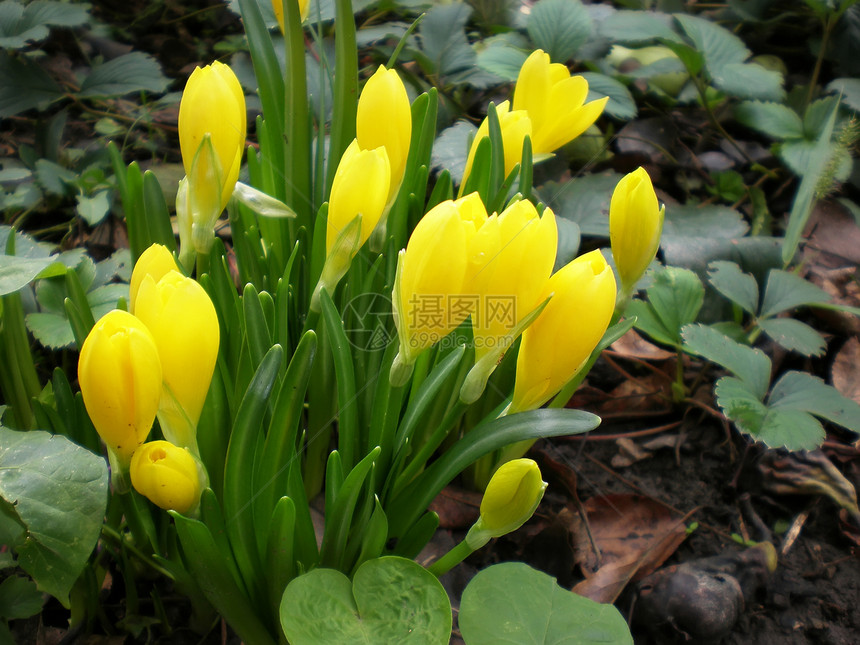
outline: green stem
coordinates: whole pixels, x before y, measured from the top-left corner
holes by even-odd
[[[297,226],[303,226],[309,229],[312,223],[311,154],[309,110],[305,58],[305,44],[298,2],[284,2],[285,14],[285,42],[287,58],[287,81],[285,85],[285,133],[288,144],[286,179],[291,189],[291,198],[287,203],[298,213]]]
[[[173,576],[170,572],[138,548],[131,542],[127,540],[117,531],[111,526],[104,524],[101,529],[102,537],[107,539],[112,542],[118,547],[123,546],[131,553],[143,563],[156,572],[168,579],[172,580]]]
[[[467,544],[465,539],[426,569],[438,578],[446,573],[475,551]]]
[[[821,42],[813,71],[811,75],[808,89],[804,105],[805,109],[812,101],[817,83],[820,74],[830,37],[838,18],[835,14],[829,14],[824,23]]]

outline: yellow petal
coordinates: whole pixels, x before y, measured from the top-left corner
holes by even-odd
[[[165,245],[153,244],[142,253],[135,264],[130,281],[130,310],[133,314],[137,295],[141,282],[146,275],[151,276],[157,283],[167,272],[179,269],[174,258]]]
[[[646,171],[640,167],[620,180],[613,193],[610,205],[610,236],[613,255],[619,277],[625,288],[631,289],[639,279],[655,256],[660,241],[665,209],[660,207],[650,178]]]
[[[135,452],[132,458],[130,471],[132,484],[136,490],[162,509],[176,511],[184,514],[196,507],[200,499],[201,489],[197,465],[191,454],[185,449],[166,441],[160,440],[146,443]]]

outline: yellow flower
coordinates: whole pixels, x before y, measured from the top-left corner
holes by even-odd
[[[434,207],[417,224],[400,258],[393,296],[395,303],[395,320],[399,334],[401,359],[407,364],[412,363],[419,354],[458,327],[472,311],[477,299],[471,294],[463,293],[464,284],[469,271],[469,250],[475,234],[487,220],[486,211],[476,192],[457,201],[447,200]]]
[[[208,253],[212,241],[214,224],[226,206],[234,189],[240,169],[246,134],[246,116],[244,94],[237,78],[228,66],[216,61],[209,66],[195,69],[187,82],[180,104],[178,123],[180,145],[187,182],[177,196],[177,213],[180,220],[180,236],[183,244],[192,243],[199,252]]]
[[[498,216],[491,216],[475,238],[473,252],[473,276],[467,290],[480,295],[480,304],[473,315],[476,361],[488,354],[503,351],[507,348],[504,343],[514,339],[504,340],[529,313],[543,301],[546,284],[552,272],[557,248],[557,230],[554,213],[547,207],[540,218],[534,205],[529,200],[521,200],[510,206]]]
[[[614,260],[623,289],[629,292],[635,285],[655,256],[659,246],[664,218],[665,207],[660,206],[650,178],[646,171],[641,167],[622,178],[616,186],[611,199],[609,220],[611,246]]]
[[[144,251],[135,263],[130,282],[130,298],[129,302],[130,312],[134,313],[135,304],[140,285],[146,275],[150,275],[156,282],[170,271],[178,271],[178,267],[173,256],[165,246],[158,244],[153,244]]]
[[[553,275],[546,286],[542,297],[553,296],[538,317],[523,333],[517,361],[516,379],[510,413],[538,408],[561,389],[576,373],[597,345],[607,328],[614,310],[616,291],[614,275],[600,252],[596,250],[575,259]]]
[[[162,509],[175,511],[186,514],[198,505],[201,493],[200,478],[196,461],[189,451],[166,441],[159,440],[146,443],[135,452],[132,458],[130,471],[132,484],[136,490]]]
[[[86,409],[97,431],[109,449],[121,470],[127,470],[133,453],[145,440],[156,416],[162,389],[162,369],[156,344],[149,330],[134,315],[115,309],[102,317],[95,325],[84,342],[78,362],[78,378]]]
[[[410,103],[404,86],[396,71],[380,66],[377,70],[367,81],[358,100],[356,128],[358,145],[363,150],[372,150],[381,146],[385,148],[390,164],[390,181],[388,202],[393,200],[402,182],[410,146],[412,126]]]
[[[282,34],[285,32],[285,25],[283,9],[283,0],[272,0],[272,5],[276,19],[279,25],[280,30]],[[297,0],[301,19],[303,21],[307,18],[310,2],[310,0]]]
[[[209,387],[219,350],[220,330],[216,311],[206,291],[195,280],[182,276],[178,271],[170,271],[157,282],[150,276],[145,276],[141,283],[136,302],[136,314],[151,332],[161,358],[164,386],[158,416],[165,437],[177,445],[191,449],[196,454],[196,428]]]
[[[500,537],[519,528],[532,516],[542,498],[547,485],[542,479],[538,465],[532,459],[516,459],[501,465],[492,476],[484,494],[480,507],[480,517],[467,534],[466,543],[473,549],[481,548],[491,538]]]
[[[520,70],[514,92],[513,107],[514,111],[525,110],[531,120],[533,131],[531,139],[533,155],[551,153],[577,137],[595,122],[605,107],[608,97],[585,103],[588,93],[588,82],[581,76],[571,77],[567,67],[561,64],[551,64],[549,55],[541,50],[536,50],[528,58]]]
[[[533,126],[528,114],[522,110],[510,111],[510,101],[505,101],[496,107],[503,142],[505,166],[505,175],[510,174],[516,164],[521,163],[524,140],[527,135],[531,137]],[[486,117],[480,125],[472,142],[467,159],[462,183],[463,185],[470,174],[478,146],[483,139],[489,137],[489,121]]]

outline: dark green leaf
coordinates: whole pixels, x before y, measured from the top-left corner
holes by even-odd
[[[463,593],[458,621],[463,638],[467,645],[497,645],[503,643],[586,645],[632,645],[633,640],[624,617],[612,604],[601,604],[563,588],[557,584],[556,579],[523,563],[507,562],[491,566],[481,571],[471,580]]]
[[[14,58],[0,50],[0,87],[4,88],[0,96],[0,117],[9,117],[32,108],[45,106],[49,103],[62,97],[63,92],[59,85],[53,80],[43,68],[28,58]]]
[[[514,82],[517,78],[520,70],[527,57],[526,52],[521,48],[512,45],[505,41],[497,41],[477,53],[477,63],[481,68],[505,81]]]
[[[580,75],[589,83],[589,94],[587,100],[592,100],[608,96],[609,100],[606,105],[605,112],[616,119],[625,120],[631,120],[637,116],[637,108],[632,96],[627,88],[620,82],[610,77],[599,73],[587,72]]]
[[[13,506],[18,519],[26,528],[26,538],[12,545],[18,556],[18,564],[32,576],[40,590],[49,593],[68,606],[68,594],[98,540],[107,502],[108,472],[105,460],[76,445],[64,437],[40,431],[18,432],[0,428],[0,497]]]
[[[732,96],[748,99],[756,99],[766,101],[779,101],[784,99],[785,93],[783,88],[784,78],[779,72],[767,69],[755,63],[730,63],[724,65],[712,73],[715,86]]]
[[[681,340],[681,329],[686,325],[695,321],[704,301],[704,287],[696,274],[691,271],[676,267],[667,267],[655,274],[653,283],[647,289],[648,302],[666,330],[670,333],[674,345],[679,345]]]
[[[812,102],[807,108],[804,114],[803,125],[805,137],[810,140],[815,140],[819,138],[824,131],[830,116],[839,106],[838,98],[834,96],[828,96]]]
[[[80,97],[102,97],[119,96],[133,92],[146,91],[154,93],[161,93],[167,90],[170,80],[164,76],[158,63],[154,58],[141,52],[132,52],[96,66],[84,80],[79,93]]]
[[[556,260],[554,267],[554,271],[558,270],[574,259],[577,255],[579,250],[581,237],[579,227],[575,222],[562,218],[557,218],[556,222],[558,231],[558,238]]]
[[[359,567],[352,582],[343,573],[330,569],[316,569],[293,580],[285,590],[280,608],[280,620],[285,634],[291,645],[325,645],[331,643],[358,645],[389,645],[446,643],[451,636],[452,617],[448,595],[436,578],[416,562],[395,556],[387,556],[367,561]]]
[[[471,68],[475,63],[477,57],[466,36],[465,27],[473,9],[462,2],[446,5],[436,5],[427,13],[420,26],[421,45],[423,51],[433,66],[433,71],[441,75],[449,75],[455,72]]]
[[[528,33],[536,47],[542,49],[549,54],[551,61],[558,63],[564,63],[571,59],[577,51],[588,39],[592,31],[592,21],[588,12],[579,0],[540,0],[531,7],[527,25]]]
[[[825,291],[808,281],[795,274],[780,270],[774,269],[768,275],[761,311],[761,317],[770,317],[798,306],[829,302],[831,298]]]
[[[614,42],[628,43],[643,43],[658,39],[681,42],[681,37],[672,29],[672,19],[670,15],[658,12],[621,10],[611,14],[598,25],[599,34]]]
[[[752,101],[746,101],[739,104],[735,110],[735,117],[739,123],[756,130],[776,139],[803,138],[803,123],[799,115],[793,110],[784,104],[772,102]]]
[[[762,441],[770,448],[785,448],[789,450],[813,450],[819,448],[825,437],[825,432],[819,421],[809,414],[801,411],[776,409],[770,408],[766,415],[756,438]]]
[[[828,84],[826,89],[830,92],[840,94],[842,103],[855,111],[860,111],[860,79],[854,78],[836,78]]]
[[[751,55],[742,40],[726,29],[707,19],[685,14],[674,14],[674,16],[696,48],[704,57],[707,70],[712,77],[716,77],[725,65],[742,63]]]
[[[734,262],[716,261],[709,264],[709,281],[719,292],[737,304],[750,314],[754,315],[758,312],[759,294],[757,282],[752,275],[742,272],[739,266]]]
[[[563,217],[578,224],[583,235],[591,235],[609,237],[608,215],[610,198],[615,187],[622,175],[611,173],[587,175],[564,183],[548,182],[537,189],[541,200],[552,208],[557,217]]]
[[[748,383],[734,377],[726,376],[719,379],[715,385],[715,395],[718,404],[728,418],[732,420],[740,431],[753,436],[757,435],[761,429],[762,425],[767,414],[767,408],[762,401],[751,392]]]
[[[0,617],[9,620],[28,618],[40,612],[43,602],[43,594],[39,592],[35,583],[31,579],[13,575],[0,582]]]
[[[109,190],[102,190],[91,196],[80,195],[76,196],[77,204],[76,210],[79,216],[87,222],[90,226],[94,226],[103,220],[110,211]]]
[[[456,185],[462,182],[471,139],[477,131],[476,127],[467,121],[461,120],[441,132],[432,149],[432,168],[437,169],[448,169],[452,180]]]
[[[633,300],[628,306],[625,315],[635,317],[635,328],[649,336],[655,341],[664,344],[677,347],[679,343],[678,333],[668,330],[663,322],[657,315],[652,306],[648,303],[641,300]]]
[[[770,381],[771,361],[762,351],[738,343],[713,328],[700,324],[685,326],[682,332],[685,349],[691,353],[696,354],[722,366],[746,383],[752,395],[761,401],[767,392]]]
[[[792,318],[772,318],[759,321],[759,326],[766,334],[780,345],[791,351],[795,351],[806,356],[820,356],[826,348],[826,341],[816,330],[804,323]]]
[[[0,48],[19,49],[26,47],[28,43],[43,40],[49,35],[48,26],[62,26],[69,27],[82,25],[88,21],[88,4],[73,4],[38,0],[25,6],[13,0],[6,0],[0,4]]]
[[[663,239],[679,237],[688,238],[721,238],[725,239],[740,238],[746,234],[749,228],[741,215],[738,211],[725,206],[708,205],[702,206],[672,205],[666,212],[663,231]],[[685,244],[690,243],[685,239],[678,243]]]
[[[806,372],[789,371],[780,378],[774,386],[768,401],[769,407],[787,410],[801,410],[835,423],[855,432],[860,432],[860,405],[844,396],[834,388],[826,384],[820,379]]]

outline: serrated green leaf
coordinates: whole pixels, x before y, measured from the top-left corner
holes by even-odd
[[[681,36],[672,29],[672,17],[665,13],[646,11],[618,10],[611,14],[598,24],[598,33],[613,42],[630,43],[636,44],[648,42],[658,39],[678,42],[682,42]]]
[[[841,102],[855,111],[860,111],[860,79],[854,78],[837,78],[830,82],[826,88],[829,93],[841,94]]]
[[[677,347],[679,343],[677,335],[668,330],[654,310],[648,303],[640,300],[632,300],[628,306],[625,316],[636,317],[635,328],[649,336],[656,342]]]
[[[754,101],[744,101],[735,108],[735,118],[741,124],[776,139],[803,138],[803,122],[796,112],[784,104],[772,102]]]
[[[715,77],[724,66],[731,64],[743,63],[750,56],[750,52],[745,46],[742,40],[726,29],[707,19],[685,14],[673,14],[675,20],[679,23],[698,51],[704,56],[706,68],[711,76]]]
[[[154,93],[162,93],[166,91],[170,81],[162,72],[159,63],[152,57],[141,52],[132,52],[94,67],[88,76],[84,80],[78,93],[81,98],[120,96],[133,92],[146,91]]]
[[[730,376],[721,377],[716,383],[714,391],[717,403],[727,417],[732,420],[740,431],[752,435],[758,435],[767,413],[767,406],[751,393],[748,384],[737,378]]]
[[[767,413],[763,421],[762,426],[756,438],[762,441],[770,448],[785,448],[792,451],[801,450],[811,450],[819,448],[825,437],[825,432],[820,422],[808,413],[794,410],[771,409]]]
[[[433,66],[434,71],[440,75],[447,75],[473,67],[477,57],[469,43],[465,31],[465,27],[473,9],[462,2],[448,5],[435,5],[426,15],[420,26],[421,46],[422,50]]]
[[[447,593],[433,575],[414,561],[394,556],[388,556],[367,561],[359,567],[352,582],[342,573],[336,570],[320,568],[294,579],[285,590],[280,607],[280,621],[287,638],[292,645],[321,645],[325,643],[348,643],[356,645],[387,645],[445,643],[450,637],[452,618]]]
[[[38,275],[55,261],[53,257],[45,258],[23,258],[15,256],[0,255],[0,296],[15,292],[29,284]]]
[[[813,101],[807,108],[804,114],[803,123],[804,135],[808,140],[813,141],[819,138],[823,134],[828,120],[833,111],[837,109],[839,104],[838,97],[830,96]]]
[[[755,63],[730,63],[722,66],[718,71],[712,72],[712,76],[715,86],[732,96],[747,99],[756,99],[764,101],[782,101],[785,97],[785,92],[783,88],[784,78],[779,72],[767,69]]]
[[[682,333],[684,349],[722,366],[746,383],[753,395],[761,401],[767,392],[770,381],[771,361],[762,351],[738,343],[711,327],[701,324],[692,324],[684,327]]]
[[[109,190],[102,190],[91,196],[80,195],[76,196],[77,203],[76,210],[79,216],[86,221],[88,225],[95,226],[105,218],[110,211]]]
[[[0,87],[4,88],[0,96],[0,117],[9,117],[32,108],[43,107],[63,96],[63,92],[59,85],[53,80],[43,68],[28,58],[14,58],[0,50]]]
[[[748,273],[744,273],[735,262],[716,261],[709,264],[709,281],[720,293],[738,305],[750,314],[755,315],[758,309],[759,299],[758,285],[754,277]]]
[[[804,305],[829,302],[831,298],[825,291],[808,281],[795,274],[775,269],[768,274],[761,310],[761,317],[770,317],[782,312]]]
[[[13,575],[0,582],[0,617],[7,620],[23,619],[38,614],[41,610],[43,602],[43,594],[39,592],[35,583],[31,579]]]
[[[36,163],[36,177],[39,184],[49,193],[61,196],[68,196],[78,178],[76,173],[58,164],[46,159],[39,159]]]
[[[553,62],[564,63],[571,59],[577,51],[589,38],[593,27],[590,15],[579,0],[540,0],[531,7],[527,23],[527,30],[535,46],[547,52]]]
[[[670,332],[674,345],[679,345],[681,341],[681,329],[686,325],[695,321],[704,301],[704,287],[696,274],[691,271],[676,267],[666,267],[662,270],[655,273],[653,282],[646,290],[649,303],[667,331]]]
[[[759,321],[759,327],[771,338],[780,345],[788,350],[797,352],[806,356],[821,356],[826,348],[826,341],[816,330],[804,323],[792,318],[772,318]]]
[[[522,49],[502,41],[498,41],[477,53],[477,62],[478,66],[505,81],[512,82],[516,81],[520,70],[527,57],[527,53]]]
[[[663,237],[678,237],[689,238],[693,237],[708,238],[742,238],[750,229],[738,211],[725,206],[710,205],[702,206],[674,205],[666,211],[664,223]]]
[[[18,432],[0,428],[0,497],[13,505],[19,521],[26,527],[26,539],[12,545],[18,556],[18,564],[32,576],[40,590],[50,593],[67,606],[69,591],[83,568],[98,539],[107,503],[108,485],[108,469],[104,459],[76,445],[64,437],[41,431]]]
[[[605,237],[609,236],[608,213],[611,195],[621,176],[615,173],[586,175],[568,182],[548,182],[536,189],[542,201],[552,208],[557,217],[563,217],[578,224],[583,235],[592,235]]]
[[[27,327],[36,339],[44,346],[55,350],[71,346],[75,339],[68,319],[64,314],[35,312],[26,315],[25,319]]]
[[[768,406],[772,408],[804,411],[842,426],[860,434],[860,405],[844,396],[834,388],[826,384],[819,378],[805,372],[789,371],[782,376],[774,386],[768,400]]]
[[[563,588],[557,584],[556,579],[523,563],[507,562],[491,566],[479,572],[469,583],[463,593],[458,621],[464,641],[469,645],[496,645],[504,643],[584,645],[632,645],[633,640],[624,617],[612,604],[601,604]]]
[[[615,79],[603,74],[590,72],[580,74],[589,84],[588,101],[608,96],[609,100],[606,105],[605,112],[616,119],[625,120],[631,120],[637,116],[637,106],[627,87]]]

